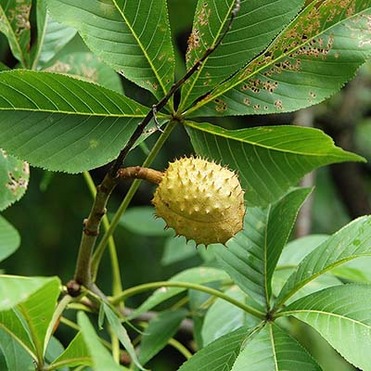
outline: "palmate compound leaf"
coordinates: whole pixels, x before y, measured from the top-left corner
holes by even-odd
[[[182,97],[181,108],[186,107],[193,101],[230,76],[239,69],[245,65],[264,49],[289,21],[296,16],[303,4],[304,0],[293,0],[289,1],[283,0],[262,0],[256,1],[242,0],[236,17],[233,22],[232,29],[228,32],[223,41],[182,88]],[[235,5],[235,0],[220,1],[216,0],[199,0],[196,9],[192,32],[189,38],[186,59],[188,69],[201,58],[206,49],[214,45],[226,28]]]
[[[371,370],[371,285],[348,284],[329,288],[323,290],[312,294],[298,300],[291,304],[282,311],[279,315],[291,315],[308,324],[318,331],[343,357],[360,369],[367,371]]]
[[[100,86],[67,76],[52,73],[15,70],[0,73],[0,147],[19,158],[27,161],[34,166],[38,166],[54,171],[61,171],[76,173],[94,168],[113,160],[124,146],[137,125],[146,114],[149,109],[124,96]]]
[[[342,264],[362,256],[371,256],[371,216],[364,216],[353,221],[341,229],[336,233],[327,239],[319,246],[305,257],[287,281],[280,293],[276,302],[276,306],[282,305],[299,290],[308,283],[312,281],[320,275]]]
[[[309,3],[305,10],[284,30],[266,50],[243,68],[229,80],[219,85],[202,99],[193,107],[188,110],[188,115],[199,116],[204,116],[278,113],[296,110],[319,103],[338,91],[344,83],[353,77],[357,69],[371,54],[371,28],[369,20],[371,13],[371,6],[369,0],[317,0]]]
[[[348,161],[363,161],[362,157],[343,150],[335,146],[331,138],[319,130],[310,128],[291,126],[258,127],[238,130],[228,130],[206,123],[198,123],[186,121],[186,128],[196,153],[207,158],[211,158],[237,171],[243,188],[245,192],[245,200],[248,206],[264,206],[274,202],[285,194],[291,186],[295,186],[303,175],[318,167],[333,163]]]
[[[106,63],[127,78],[142,87],[151,91],[160,100],[170,88],[174,78],[174,58],[168,17],[166,0],[129,1],[123,0],[92,1],[80,0],[47,0],[48,7],[53,18],[77,29],[89,48]]]
[[[244,230],[227,242],[227,249],[222,245],[215,245],[209,248],[215,255],[219,264],[231,277],[240,288],[248,295],[266,308],[270,308],[271,296],[271,279],[282,250],[289,237],[299,209],[311,190],[299,188],[293,190],[277,202],[264,209],[260,208],[248,208],[245,217]]]
[[[29,67],[30,58],[29,57],[29,53],[31,34],[31,25],[29,20],[32,1],[30,0],[25,0],[21,2],[14,0],[9,0],[0,2],[0,32],[4,34],[8,40],[11,51],[14,56],[21,64],[25,68]]]

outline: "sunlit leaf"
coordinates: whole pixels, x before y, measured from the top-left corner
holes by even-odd
[[[20,244],[20,237],[18,231],[4,218],[0,215],[0,262],[15,252],[18,248]]]
[[[296,185],[300,178],[305,174],[316,168],[332,163],[347,161],[362,161],[361,157],[343,150],[335,146],[331,138],[319,130],[310,128],[291,126],[258,127],[238,130],[227,130],[208,123],[198,123],[186,121],[187,132],[190,136],[192,144],[197,154],[219,161],[237,171],[243,188],[245,192],[245,199],[248,206],[264,206],[275,201],[284,195],[290,187]]]
[[[19,344],[31,354],[38,359],[43,359],[46,346],[45,342],[46,338],[46,334],[56,306],[57,299],[60,293],[60,282],[58,278],[30,278],[11,276],[0,276],[0,305],[0,326],[19,342]],[[7,308],[13,309],[3,310]]]
[[[344,263],[362,256],[371,256],[371,216],[364,216],[353,221],[333,235],[327,239],[313,251],[305,257],[298,267],[289,278],[279,295],[277,299],[278,305],[283,303],[305,285],[320,275]]]
[[[222,43],[208,58],[184,86],[182,90],[182,101],[190,103],[210,90],[245,65],[264,49],[289,21],[296,16],[303,4],[304,0],[279,0],[273,1],[269,0],[251,1],[241,1],[240,8],[230,30],[224,38]],[[235,0],[222,1],[212,0],[199,0],[197,5],[192,32],[188,40],[188,48],[186,57],[187,67],[190,68],[197,60],[201,58],[206,49],[214,45],[217,40],[226,28],[230,18],[232,10],[235,6]]]
[[[49,283],[55,281],[55,278],[34,277],[30,278],[26,277],[6,275],[0,275],[0,311],[6,310],[10,309],[14,307],[19,303],[27,299],[36,292]]]
[[[311,326],[319,332],[341,355],[354,365],[360,369],[365,370],[369,369],[371,362],[371,291],[371,285],[364,285],[350,284],[336,287],[332,287],[315,293],[300,299],[293,303],[283,310],[284,315],[292,315]]]
[[[229,80],[218,86],[187,112],[196,116],[259,114],[286,112],[300,109],[320,102],[340,90],[344,83],[353,77],[358,67],[366,61],[371,52],[371,31],[369,20],[371,13],[371,8],[369,0],[346,0],[342,1],[326,0],[318,0],[310,2],[306,9],[287,27],[265,51],[248,64]]]
[[[146,113],[147,108],[124,96],[100,86],[63,75],[43,72],[22,71],[0,72],[0,147],[22,159],[29,161],[33,165],[56,171],[64,171],[74,173],[94,168],[113,160],[124,146],[140,121]]]
[[[17,159],[10,155],[5,152],[4,150],[0,149],[0,187],[2,190],[0,194],[0,211],[6,208],[16,201],[20,199],[24,194],[27,188],[29,179],[29,168],[28,163]]]
[[[244,230],[227,242],[227,248],[221,245],[215,245],[210,248],[215,255],[220,265],[231,277],[240,288],[259,303],[269,308],[271,299],[271,281],[273,273],[282,250],[290,234],[299,209],[307,196],[310,190],[306,189],[295,189],[276,203],[265,209],[257,208],[248,208],[245,217]]]
[[[174,59],[166,4],[165,0],[132,1],[112,0],[101,2],[88,2],[84,0],[47,0],[48,6],[53,18],[77,29],[90,49],[105,62],[127,78],[142,87],[151,91],[156,97],[161,98],[169,89],[173,83],[174,73]]]
[[[0,7],[0,32],[4,34],[8,39],[9,45],[14,57],[18,59],[23,67],[29,67],[29,53],[31,33],[31,24],[29,19],[32,1],[30,0],[25,0],[20,3],[16,0],[6,0],[1,2]]]

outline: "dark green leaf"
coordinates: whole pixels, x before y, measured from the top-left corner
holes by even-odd
[[[0,7],[0,32],[6,36],[8,40],[10,48],[15,58],[18,59],[23,67],[29,67],[29,52],[31,32],[31,25],[29,19],[32,1],[30,0],[25,0],[20,3],[16,0],[6,0],[1,2]]]
[[[20,244],[20,237],[18,231],[4,218],[0,215],[0,262],[5,259],[9,256],[13,254],[18,248]]]
[[[248,208],[245,219],[244,230],[231,239],[227,244],[227,248],[221,245],[216,245],[211,248],[221,266],[231,277],[235,282],[243,291],[265,307],[269,307],[271,298],[271,281],[273,273],[282,250],[289,237],[299,209],[302,204],[309,193],[309,189],[295,189],[276,203],[265,209],[255,208]]]
[[[288,315],[292,315],[316,329],[341,355],[354,365],[363,370],[369,370],[371,362],[371,291],[371,285],[364,285],[350,284],[336,287],[332,287],[312,294],[296,301],[283,310],[283,314]]]
[[[29,161],[32,165],[44,167],[50,170],[75,173],[94,168],[112,160],[117,156],[140,121],[147,112],[146,108],[124,96],[100,86],[63,75],[43,72],[22,71],[0,72],[0,146],[18,157]]]
[[[231,370],[236,358],[240,352],[244,342],[248,338],[250,329],[247,327],[243,327],[219,338],[200,350],[191,358],[180,367],[179,371],[227,371]]]
[[[333,140],[318,129],[290,126],[257,127],[238,130],[228,130],[206,123],[198,123],[186,121],[187,132],[190,136],[195,151],[200,155],[214,159],[238,171],[242,187],[246,190],[245,197],[248,206],[264,206],[275,201],[284,195],[290,187],[296,185],[300,178],[305,174],[316,168],[332,163],[347,161],[363,161],[361,157],[345,151],[334,145]]]
[[[48,6],[53,17],[58,21],[63,22],[77,29],[90,49],[105,62],[127,78],[142,87],[151,91],[157,98],[161,98],[169,89],[173,83],[174,73],[174,59],[168,18],[166,0],[133,1],[111,0],[103,2],[88,2],[84,0],[47,0]]]
[[[180,310],[170,311],[166,311],[159,314],[150,321],[147,328],[144,331],[140,347],[139,361],[143,364],[145,364],[150,360],[167,345],[169,340],[174,336],[181,322],[187,314],[187,310],[181,309]]]
[[[9,206],[14,202],[20,199],[24,194],[27,188],[29,179],[29,168],[28,163],[17,159],[12,156],[8,155],[4,150],[0,149],[0,186],[2,190],[0,194],[0,210],[3,210]]]
[[[113,358],[109,352],[102,344],[98,336],[89,320],[87,316],[84,312],[78,312],[77,317],[78,323],[81,329],[81,332],[86,345],[92,359],[92,368],[95,370],[104,370],[117,371],[124,369],[116,363]]]
[[[303,5],[304,0],[293,0],[289,1],[283,0],[261,0],[259,1],[241,1],[240,9],[233,23],[232,28],[227,34],[220,45],[201,66],[182,89],[182,98],[185,106],[204,94],[245,65],[263,50],[282,29],[298,12]],[[230,0],[221,2],[214,0],[199,0],[196,10],[192,33],[189,38],[186,60],[188,69],[201,58],[206,49],[214,45],[218,38],[225,29],[230,17],[231,12],[235,5],[235,0]]]
[[[277,326],[273,324],[267,324],[264,328],[247,342],[244,348],[238,356],[230,371],[260,371],[265,370],[288,371],[316,371],[322,370],[313,359],[298,342]]]
[[[189,110],[188,114],[200,116],[258,114],[285,112],[296,110],[319,103],[341,89],[344,83],[354,76],[356,70],[370,56],[371,48],[371,28],[369,22],[371,8],[369,0],[346,0],[342,1],[326,0],[316,0],[310,2],[306,9],[281,33],[265,52],[261,54],[242,69],[229,80],[218,86]]]

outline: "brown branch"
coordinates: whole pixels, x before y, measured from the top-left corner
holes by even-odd
[[[117,183],[117,179],[115,179],[108,173],[105,177],[102,182],[97,188],[97,193],[90,213],[87,219],[84,220],[83,231],[79,249],[74,279],[80,285],[90,286],[91,280],[91,260],[93,247],[95,244],[99,231],[101,221],[106,212],[106,205],[111,194]]]
[[[159,171],[149,168],[147,168],[139,166],[136,166],[132,167],[128,167],[119,169],[118,173],[118,177],[122,180],[131,179],[142,179],[150,182],[155,184],[159,184],[161,181],[163,177],[163,173]]]

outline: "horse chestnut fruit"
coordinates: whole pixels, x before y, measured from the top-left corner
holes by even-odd
[[[198,244],[208,245],[214,243],[220,243],[224,244],[233,236],[243,228],[243,218],[245,213],[244,194],[236,174],[227,168],[198,157],[180,158],[171,163],[163,175],[162,179],[157,188],[152,201],[155,207],[156,215],[163,218],[169,227],[173,228],[177,235],[183,235],[188,240],[193,240]]]

